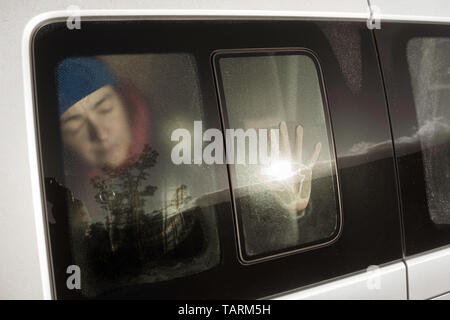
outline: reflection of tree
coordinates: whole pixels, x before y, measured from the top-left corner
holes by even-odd
[[[197,222],[196,214],[191,211],[183,211],[184,206],[191,198],[185,185],[181,185],[176,188],[173,199],[166,201],[162,208],[148,212],[145,198],[154,195],[157,187],[147,183],[151,168],[157,163],[158,153],[147,145],[139,156],[131,160],[129,165],[115,169],[104,168],[101,176],[94,177],[91,182],[97,192],[95,196],[97,202],[107,213],[105,224],[97,223],[90,226],[87,239],[91,260],[98,267],[97,272],[109,274],[116,274],[120,272],[137,272],[144,262],[161,264],[159,259],[163,257],[168,258],[169,263],[173,263],[182,258],[192,257],[202,248],[203,240],[203,234]]]
[[[110,286],[116,281],[129,281],[129,277],[146,276],[158,278],[160,272],[156,270],[181,266],[181,262],[192,261],[201,254],[206,247],[204,229],[200,217],[201,209],[184,205],[191,200],[186,185],[181,185],[173,189],[175,195],[166,199],[157,210],[150,209],[147,197],[154,196],[157,187],[149,183],[151,169],[156,165],[158,153],[147,145],[141,154],[130,161],[128,165],[114,169],[104,168],[102,174],[91,179],[91,183],[94,187],[96,203],[106,211],[106,223],[98,222],[90,224],[88,211],[83,202],[76,198],[77,190],[72,191],[59,183],[53,178],[46,178],[45,183],[47,201],[52,205],[52,213],[56,221],[51,226],[53,251],[65,261],[73,261],[82,268],[83,291],[88,295],[95,295],[98,291]],[[69,235],[71,244],[69,250],[56,241],[53,241],[54,237],[66,237]],[[65,269],[60,277],[66,278]],[[67,214],[67,225],[63,218]]]
[[[104,168],[103,171],[104,175],[94,177],[91,182],[97,191],[95,198],[100,205],[107,213],[106,226],[109,236],[110,245],[112,251],[116,251],[119,246],[138,253],[142,256],[142,234],[141,227],[145,219],[144,214],[145,197],[153,195],[157,187],[145,183],[149,175],[151,168],[156,164],[158,153],[149,146],[147,144],[140,155],[130,161],[131,165],[127,165],[116,169]]]

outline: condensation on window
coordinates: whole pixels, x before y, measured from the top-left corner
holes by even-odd
[[[75,264],[81,267],[83,295],[91,297],[126,286],[151,283],[183,277],[209,270],[219,264],[221,255],[217,221],[217,206],[222,202],[230,202],[229,198],[218,199],[218,194],[228,186],[226,171],[222,166],[192,165],[177,166],[171,160],[171,132],[178,128],[192,129],[194,120],[205,120],[205,116],[195,59],[188,54],[147,54],[143,55],[115,55],[69,58],[59,64],[57,74],[61,127],[64,155],[65,181],[52,182],[67,188],[72,250]]]
[[[330,44],[335,54],[346,83],[353,94],[357,94],[361,91],[363,78],[363,73],[361,47],[361,37],[358,30],[350,23],[333,21],[332,23],[324,25],[322,29]]]
[[[277,52],[222,53],[216,57],[216,66],[222,93],[222,106],[226,115],[227,128],[241,128],[245,130],[279,129],[279,159],[270,163],[240,164],[231,165],[232,184],[240,237],[241,259],[251,262],[318,244],[329,242],[337,233],[339,226],[339,212],[334,157],[325,110],[317,65],[310,55],[299,52],[281,51]],[[249,159],[249,147],[246,148],[246,159]]]
[[[417,130],[415,137],[419,139],[422,151],[426,190],[429,213],[432,221],[437,224],[450,224],[450,57],[450,38],[412,38],[407,45],[407,56],[417,117]]]

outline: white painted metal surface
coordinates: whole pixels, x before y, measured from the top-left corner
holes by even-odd
[[[414,1],[408,0],[370,0],[371,6],[375,8],[376,15],[381,18],[381,23],[385,20],[408,21],[437,22],[450,22],[450,1],[446,0],[432,0],[422,1],[418,0]]]
[[[448,293],[437,297],[431,300],[450,300],[450,293]]]
[[[200,1],[130,0],[126,2],[115,0],[78,1],[72,0],[51,0],[40,2],[0,0],[0,37],[1,41],[0,58],[0,92],[2,97],[0,108],[0,180],[0,299],[32,299],[51,298],[48,266],[44,239],[40,193],[39,188],[29,65],[29,39],[34,26],[48,18],[66,15],[65,9],[72,5],[79,6],[85,15],[113,15],[206,16],[281,17],[312,17],[334,19],[368,19],[369,13],[366,0],[326,1],[293,0],[285,1],[257,0],[243,2],[235,0],[231,1],[207,0]],[[287,299],[343,299],[347,298],[374,299],[382,298],[395,299],[406,299],[405,269],[401,262],[381,269],[381,289],[368,289],[367,282],[372,274],[362,274],[284,296]],[[450,291],[450,278],[447,274],[450,266],[450,248],[421,257],[416,257],[408,260],[411,284],[411,297],[416,299],[432,297]],[[450,2],[446,0],[418,1],[405,1],[371,0],[372,4],[380,7],[381,19],[435,21],[450,21]]]
[[[450,246],[434,251],[406,259],[407,267],[408,265],[409,289],[410,299],[428,299],[450,292]]]
[[[377,300],[381,299],[392,300],[403,300],[407,299],[406,277],[406,269],[403,262],[399,262],[376,269],[371,268],[367,271],[362,273],[347,277],[321,285],[296,292],[289,293],[275,298],[277,300],[308,300],[312,299],[317,300],[345,300],[349,299],[368,300]]]

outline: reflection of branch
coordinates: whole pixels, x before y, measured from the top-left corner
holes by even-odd
[[[115,251],[118,245],[121,240],[117,231],[128,226],[133,226],[134,234],[126,236],[123,241],[132,240],[134,246],[141,252],[141,224],[143,208],[145,204],[145,196],[152,196],[158,187],[147,184],[142,190],[141,186],[147,178],[152,167],[156,164],[158,153],[147,144],[140,155],[130,160],[129,164],[119,168],[103,168],[103,175],[92,178],[91,182],[97,191],[95,198],[100,205],[108,214],[106,222],[110,239],[112,251]]]
[[[170,201],[166,203],[166,208],[174,207],[178,209],[183,205],[188,202],[191,198],[188,193],[187,191],[187,187],[184,185],[180,185],[176,190],[176,192],[173,200]]]

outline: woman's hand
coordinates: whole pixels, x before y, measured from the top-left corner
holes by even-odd
[[[280,139],[280,162],[271,164],[279,167],[272,172],[276,179],[269,182],[269,187],[278,203],[295,217],[299,218],[304,215],[304,210],[309,203],[311,191],[312,171],[315,164],[320,154],[321,147],[321,143],[316,144],[312,155],[308,162],[304,164],[302,158],[303,128],[300,124],[296,126],[295,154],[292,157],[286,122],[282,121],[279,125]],[[282,173],[277,178],[277,172]]]

